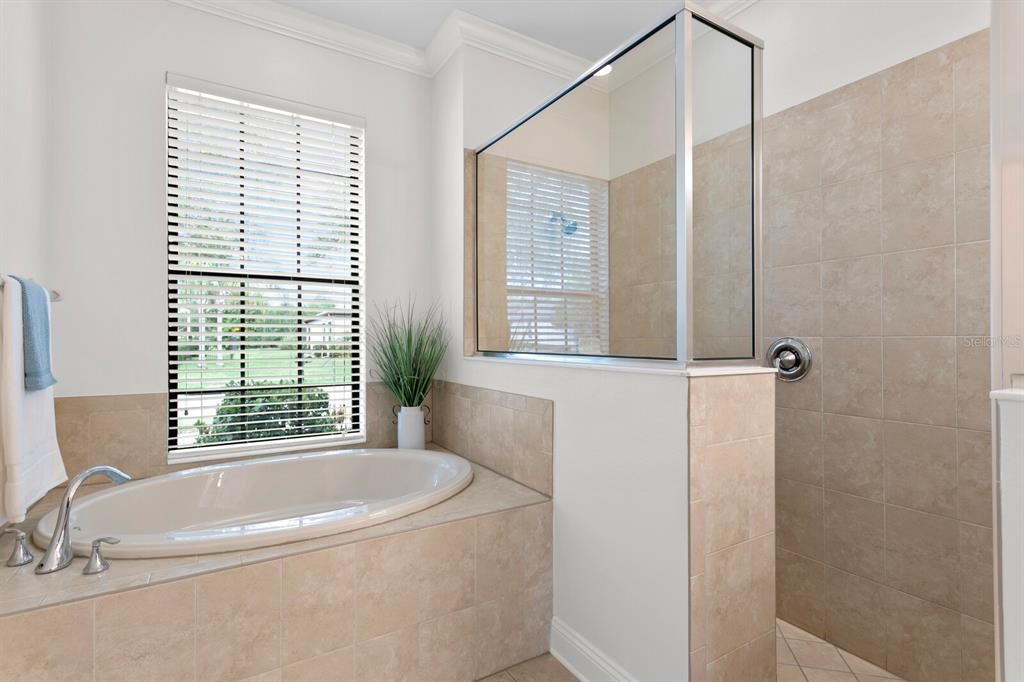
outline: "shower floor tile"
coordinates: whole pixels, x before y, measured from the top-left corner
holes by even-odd
[[[843,650],[781,619],[777,619],[776,635],[778,682],[902,682],[902,679],[875,665]]]

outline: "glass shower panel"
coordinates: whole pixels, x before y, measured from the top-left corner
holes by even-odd
[[[694,17],[692,33],[692,179],[690,356],[697,360],[752,358],[755,354],[754,295],[755,280],[754,165],[754,48],[726,33]]]
[[[477,341],[479,351],[669,359],[677,358],[677,317],[675,23],[672,19],[643,38],[477,154]]]

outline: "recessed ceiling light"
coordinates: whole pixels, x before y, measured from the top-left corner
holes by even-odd
[[[603,77],[608,75],[612,72],[613,68],[612,64],[607,64],[593,74],[597,77]]]

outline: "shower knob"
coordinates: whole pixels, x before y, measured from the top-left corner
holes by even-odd
[[[768,365],[778,369],[778,377],[781,381],[788,382],[796,381],[803,377],[810,369],[812,362],[812,356],[806,345],[800,339],[785,337],[774,340],[766,352],[766,360]]]

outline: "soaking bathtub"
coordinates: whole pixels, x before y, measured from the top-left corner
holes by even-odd
[[[474,475],[469,462],[454,454],[422,450],[367,449],[294,454],[204,466],[124,484],[74,500],[70,522],[72,547],[76,555],[88,555],[92,539],[107,536],[119,538],[119,544],[104,546],[104,555],[115,558],[151,558],[205,554],[257,548],[340,533],[392,520],[424,509],[453,496],[470,484]],[[41,517],[32,536],[38,545],[47,546],[55,528],[57,509]]]

